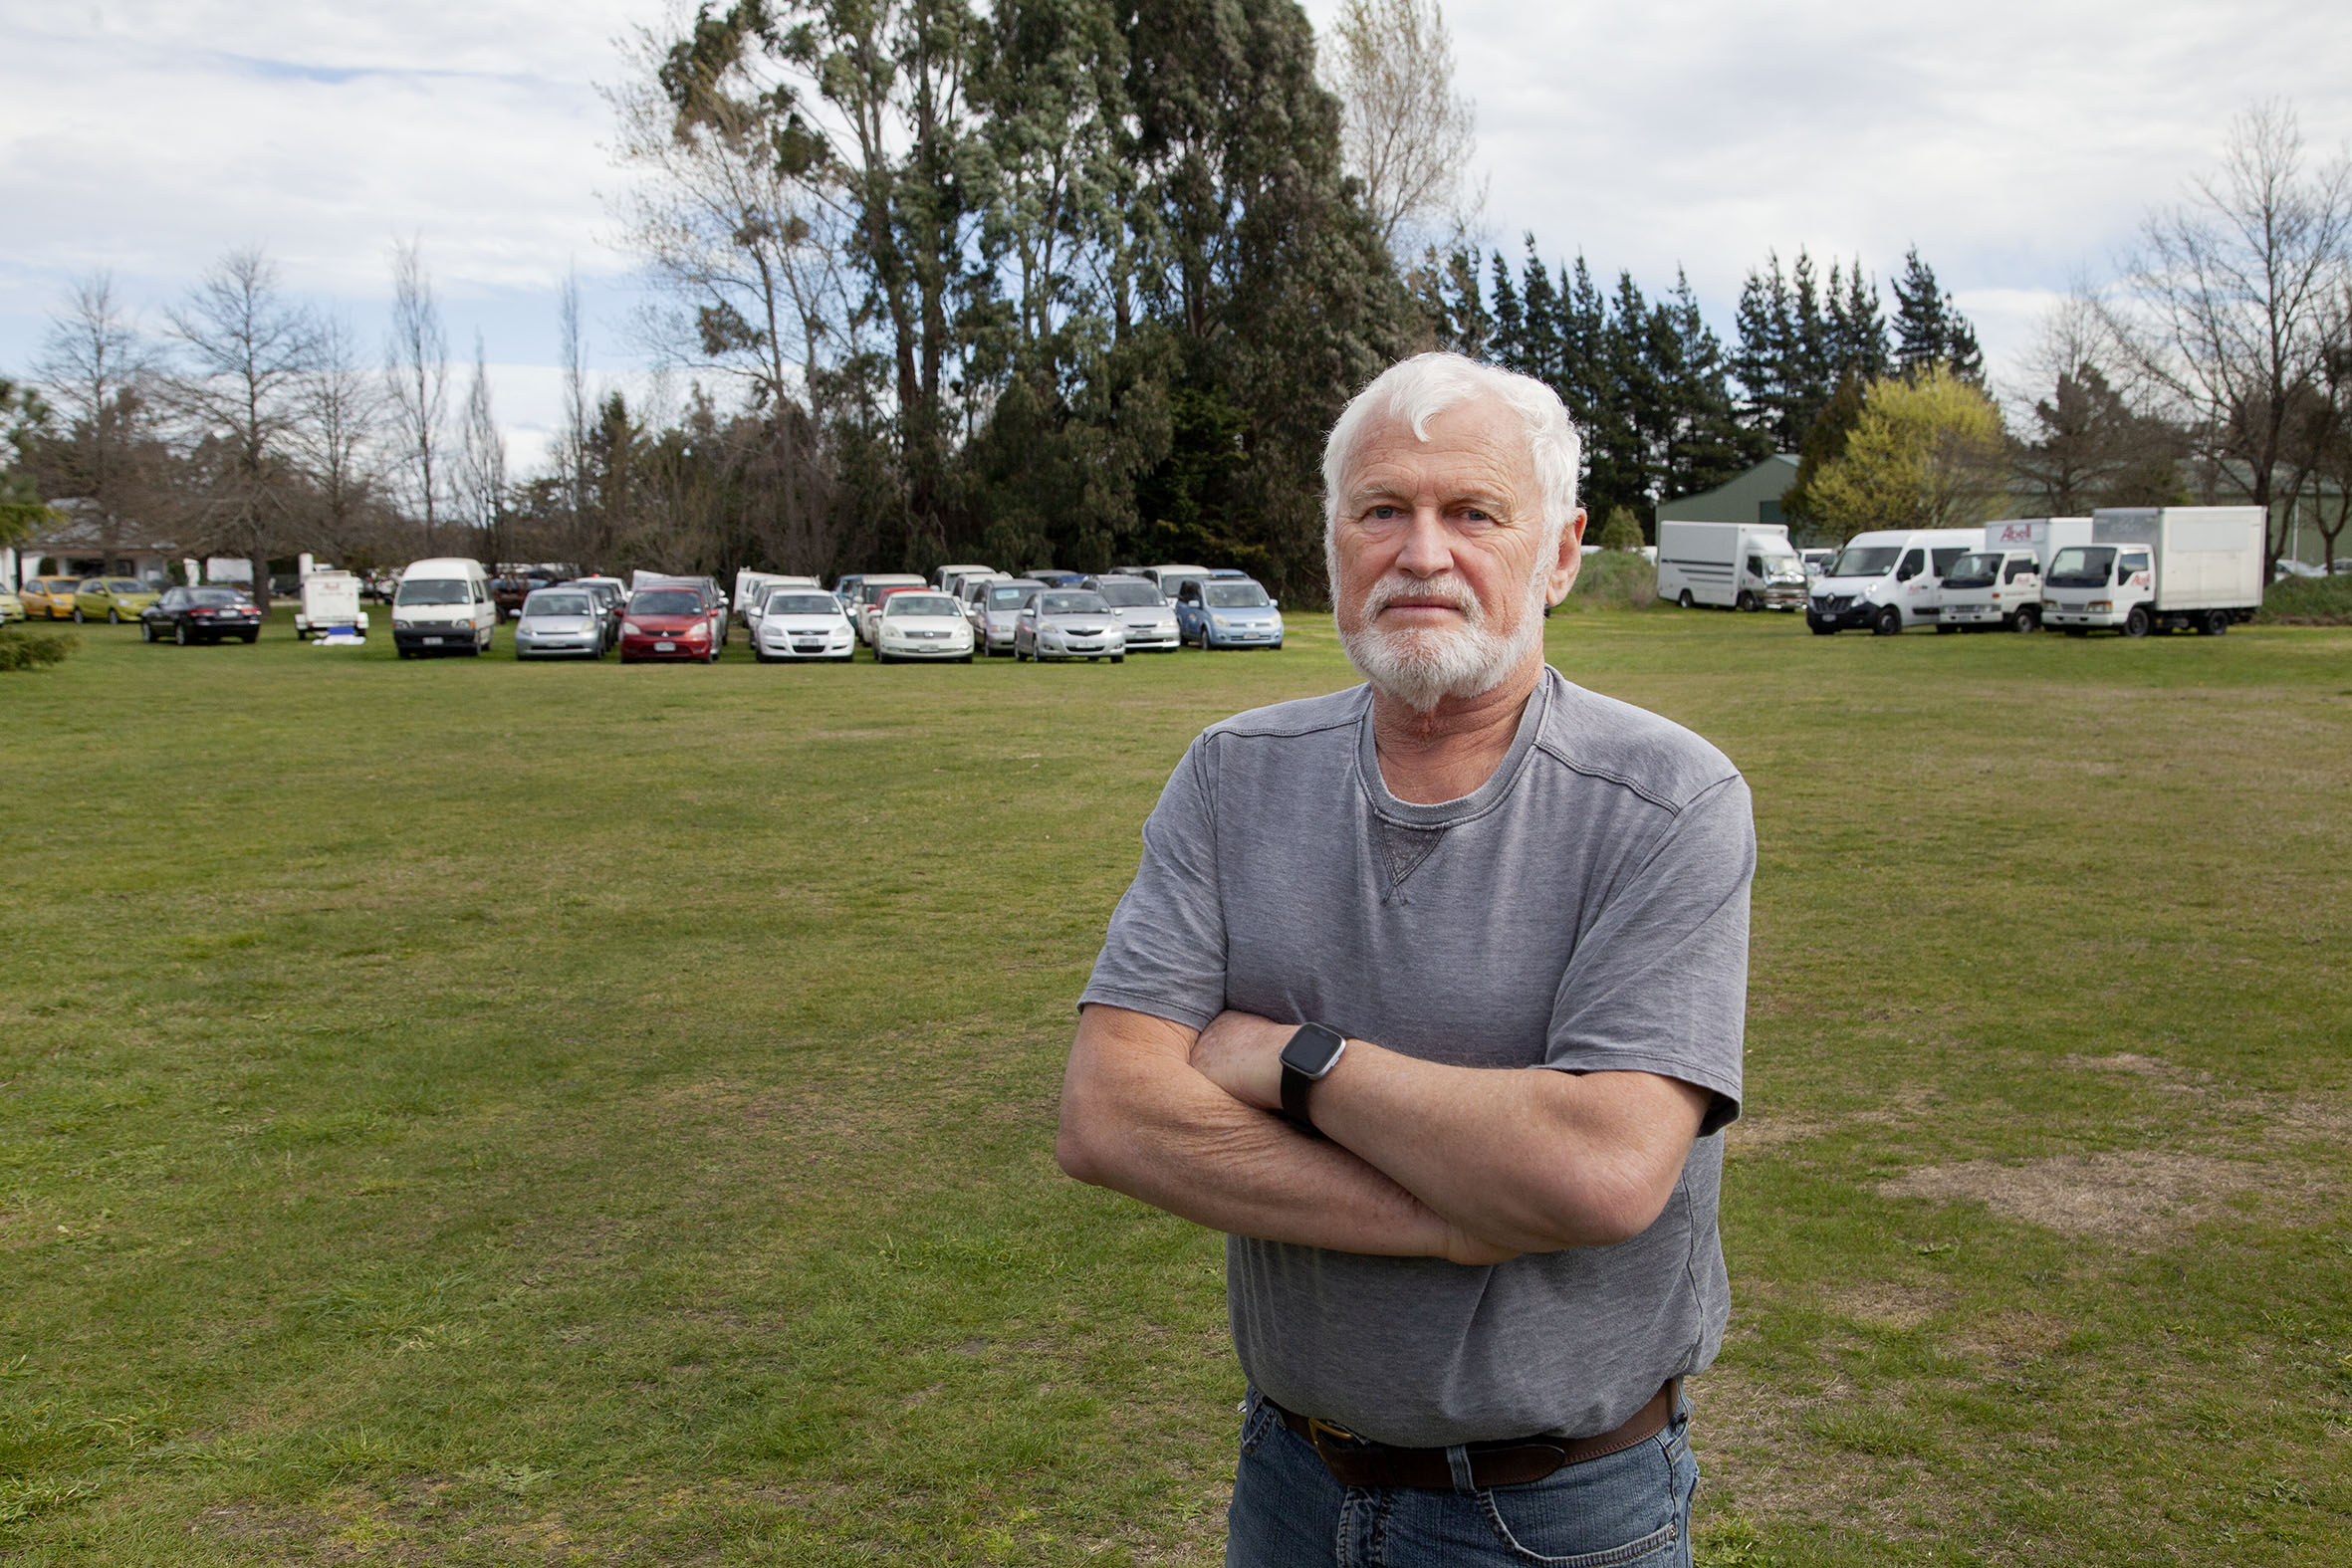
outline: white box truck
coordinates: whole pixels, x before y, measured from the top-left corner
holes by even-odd
[[[344,633],[365,638],[368,617],[360,601],[361,579],[352,572],[331,567],[310,571],[301,578],[299,607],[295,616],[297,640],[306,640],[314,634]]]
[[[2232,623],[2248,619],[2261,607],[2265,518],[2260,507],[2104,508],[2093,513],[2091,543],[2057,550],[2044,576],[2043,622],[2075,636],[2107,628],[2135,638],[2153,631],[2195,630],[2206,635],[2222,635]]]
[[[2055,549],[2089,542],[2092,521],[2089,517],[2005,519],[1985,525],[1985,550],[1962,557],[1943,577],[1938,631],[2000,627],[2031,633],[2040,625],[2042,574]]]
[[[1964,556],[1985,550],[1985,529],[1870,531],[1853,536],[1824,572],[1812,582],[1806,620],[1812,632],[1825,636],[1847,628],[1867,629],[1878,635],[1894,635],[1914,625],[1939,623],[1942,604],[1942,578]]]
[[[1662,520],[1658,523],[1657,596],[1688,608],[1702,604],[1747,610],[1765,608],[1795,610],[1804,606],[1806,577],[1800,558],[1789,543],[1785,526]]]

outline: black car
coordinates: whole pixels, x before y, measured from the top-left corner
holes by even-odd
[[[227,587],[184,586],[171,588],[140,614],[143,641],[151,642],[168,639],[183,646],[192,642],[216,642],[234,635],[250,645],[258,640],[262,614],[249,597]]]

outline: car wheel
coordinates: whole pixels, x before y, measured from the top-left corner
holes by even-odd
[[[968,651],[959,661],[968,665],[974,662],[974,655]]]
[[[1757,609],[1757,603],[1753,592],[1748,590],[1742,590],[1737,594],[1736,607],[1743,612],[1751,612]]]
[[[1695,607],[1695,601],[1692,592],[1686,587],[1681,591],[1677,600],[1678,607],[1686,610]]]
[[[185,647],[189,641],[188,630],[184,623],[175,623],[174,632],[174,640],[176,644]]]
[[[2127,614],[2122,630],[2124,636],[2128,638],[2138,638],[2145,637],[2151,629],[2152,623],[2149,613],[2144,605],[2135,605]]]
[[[109,624],[120,624],[120,618],[118,610],[110,605],[107,618]]]
[[[156,639],[152,625],[142,619],[141,626],[142,642],[153,643]]]
[[[241,640],[248,645],[256,644],[258,640],[258,630],[243,633]]]
[[[1115,665],[1123,663],[1124,658],[1123,654],[1110,656],[1110,662]]]
[[[1872,629],[1875,635],[1884,636],[1898,635],[1903,629],[1902,615],[1899,606],[1889,605],[1882,608],[1873,622]]]
[[[2014,617],[2014,629],[2020,633],[2030,633],[2040,630],[2038,612],[2030,606],[2019,608]]]
[[[84,623],[84,613],[78,605],[71,611],[70,618],[75,625]]]
[[[2217,609],[2208,612],[2200,628],[2202,634],[2210,636],[2221,636],[2226,634],[2229,628],[2230,620],[2228,612]]]

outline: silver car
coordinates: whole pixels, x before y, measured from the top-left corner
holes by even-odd
[[[975,623],[976,648],[986,656],[1014,652],[1015,634],[1022,611],[1045,585],[1036,579],[1016,578],[990,583],[981,597]]]
[[[550,587],[538,589],[529,594],[519,611],[513,638],[517,659],[540,657],[584,657],[601,659],[605,646],[605,623],[593,594],[587,588]]]
[[[1016,623],[1014,650],[1016,659],[1109,659],[1113,664],[1123,662],[1125,641],[1124,626],[1099,593],[1083,589],[1044,589],[1022,610]]]
[[[1125,652],[1172,651],[1181,645],[1175,609],[1154,583],[1144,577],[1121,574],[1105,574],[1086,578],[1082,586],[1099,593],[1124,626]]]

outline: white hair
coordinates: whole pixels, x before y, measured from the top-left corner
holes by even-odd
[[[1537,498],[1545,528],[1546,556],[1575,512],[1582,440],[1558,395],[1544,382],[1449,352],[1431,350],[1396,363],[1364,387],[1343,410],[1327,438],[1322,467],[1326,507],[1326,541],[1332,535],[1343,503],[1345,478],[1365,437],[1385,416],[1406,423],[1416,440],[1427,441],[1429,421],[1453,407],[1488,396],[1503,402],[1518,416],[1537,483]]]
[[[1541,643],[1548,566],[1575,512],[1581,440],[1557,393],[1538,380],[1445,352],[1428,352],[1400,362],[1373,380],[1344,409],[1326,443],[1323,470],[1326,498],[1325,555],[1335,621],[1347,656],[1373,685],[1418,712],[1428,712],[1447,696],[1476,697],[1500,683]],[[1403,422],[1424,442],[1430,420],[1456,406],[1491,396],[1517,414],[1536,481],[1542,540],[1514,630],[1500,633],[1470,589],[1449,575],[1426,582],[1384,578],[1367,592],[1363,625],[1351,630],[1341,615],[1337,533],[1346,476],[1367,433],[1386,417]],[[1467,622],[1455,632],[1384,633],[1376,628],[1377,614],[1390,600],[1405,593],[1447,597]]]

